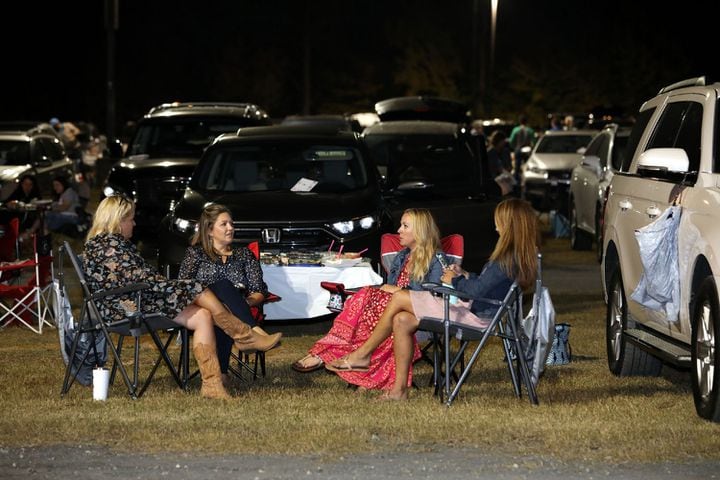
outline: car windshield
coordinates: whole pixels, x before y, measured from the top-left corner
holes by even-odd
[[[271,145],[257,145],[215,149],[202,161],[193,177],[192,186],[201,190],[225,192],[239,192],[291,190],[301,192],[330,193],[342,193],[365,187],[368,182],[368,175],[359,151],[348,146],[318,145],[299,142],[297,143],[275,143]]]
[[[178,156],[200,157],[205,147],[211,143],[214,138],[223,133],[236,132],[240,127],[248,126],[248,122],[244,119],[218,119],[174,118],[170,120],[147,122],[140,125],[131,145],[128,151],[128,155],[147,155],[151,157]]]
[[[30,155],[29,142],[13,141],[0,141],[0,165],[23,165],[30,164]]]
[[[578,149],[587,146],[592,139],[592,135],[546,135],[540,139],[539,143],[536,150],[536,153],[577,153]]]
[[[434,193],[447,192],[459,193],[471,187],[474,174],[473,155],[468,145],[460,139],[446,135],[388,135],[376,134],[366,136],[365,141],[382,177],[385,177],[387,188],[395,188],[420,183],[432,185]]]

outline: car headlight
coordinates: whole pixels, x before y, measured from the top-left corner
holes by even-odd
[[[176,217],[173,222],[174,227],[175,226],[176,230],[182,233],[194,232],[197,225],[195,221],[185,219],[178,217]]]
[[[368,230],[372,228],[376,223],[375,217],[371,216],[364,216],[364,217],[343,221],[336,222],[331,225],[335,231],[343,235],[351,233],[357,229]]]

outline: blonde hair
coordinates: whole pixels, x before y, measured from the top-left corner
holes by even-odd
[[[219,204],[210,204],[205,207],[202,212],[199,220],[197,229],[191,240],[191,245],[195,245],[199,243],[206,254],[215,262],[219,257],[214,248],[210,233],[215,223],[221,214],[225,213],[232,217],[230,210],[226,206]]]
[[[412,252],[412,263],[410,273],[411,280],[422,281],[430,270],[430,266],[433,261],[436,254],[441,247],[440,236],[439,230],[432,215],[429,210],[420,208],[412,208],[404,210],[403,214],[409,216],[412,224],[416,245]]]
[[[499,232],[499,239],[489,260],[497,262],[508,276],[515,278],[523,289],[529,287],[535,280],[537,273],[537,256],[539,234],[537,217],[529,202],[515,198],[500,201],[495,210],[495,223]]]
[[[121,221],[133,215],[135,211],[135,206],[132,200],[123,195],[112,195],[102,200],[93,216],[93,223],[87,234],[86,241],[100,234],[118,234],[122,233],[120,225]]]

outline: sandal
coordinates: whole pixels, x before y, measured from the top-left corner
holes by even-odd
[[[321,369],[324,365],[324,361],[320,357],[310,354],[309,354],[301,359],[295,362],[291,365],[292,369],[298,372],[302,373],[306,373],[314,371]],[[311,360],[309,359],[314,359],[318,361],[317,363],[310,365],[307,364],[307,360]]]
[[[347,355],[341,358],[336,360],[332,363],[325,366],[326,369],[335,372],[367,372],[370,368],[367,366],[359,366],[350,364]]]

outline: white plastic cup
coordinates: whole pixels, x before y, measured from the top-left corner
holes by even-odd
[[[97,368],[93,370],[93,400],[105,401],[107,398],[108,390],[109,386],[110,372],[109,370],[102,368]]]
[[[449,298],[449,302],[451,305],[455,305],[457,302],[459,297],[452,295]],[[443,282],[443,286],[450,288],[454,288],[452,284],[444,283]]]

